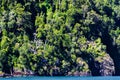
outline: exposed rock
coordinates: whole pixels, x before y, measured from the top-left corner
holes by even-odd
[[[23,71],[19,69],[14,69],[14,71],[12,75],[13,76],[23,76],[23,75],[27,76],[31,75],[35,75],[36,74],[32,71],[28,69],[24,69],[24,71]]]
[[[74,71],[74,76],[91,76],[91,73],[89,72],[81,72],[83,71],[80,72],[76,71],[75,73]]]
[[[21,72],[15,72],[11,75],[16,76],[21,76],[25,73]]]
[[[79,71],[81,72],[77,71],[75,72],[71,73],[73,72],[68,72],[68,75],[66,76],[91,76],[91,72],[89,72]]]
[[[114,63],[110,56],[107,54],[103,57],[99,57],[101,58],[96,59],[96,63],[95,63],[97,68],[99,68],[101,76],[112,76],[113,75],[115,71],[114,67]],[[99,64],[99,65],[98,66],[98,64]]]
[[[1,70],[0,72],[0,77],[3,77],[5,73],[4,74]]]
[[[95,74],[97,75],[98,73],[98,76],[112,76],[113,75],[115,70],[114,67],[114,63],[110,56],[107,54],[103,55],[105,56],[100,56],[94,60],[96,61],[92,62],[94,63],[94,68],[92,70],[97,71],[99,72]],[[79,58],[77,62],[80,63],[77,65],[79,66],[75,68],[77,69],[76,70],[72,72],[68,72],[68,76],[90,76],[93,74],[91,72],[93,71],[90,71],[88,65],[84,60],[80,59]],[[83,68],[79,71],[79,69],[76,68],[78,68],[78,67]],[[88,64],[91,65],[93,64]]]

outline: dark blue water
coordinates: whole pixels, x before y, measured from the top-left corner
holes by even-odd
[[[120,77],[13,77],[11,78],[0,78],[0,80],[120,80]]]

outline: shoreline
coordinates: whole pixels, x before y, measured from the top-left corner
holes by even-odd
[[[6,77],[4,78],[9,77],[7,78],[12,77],[23,77],[27,76],[25,77],[30,76],[39,76],[35,74],[9,74],[3,73],[5,74],[0,74],[0,78],[4,77],[2,78]]]

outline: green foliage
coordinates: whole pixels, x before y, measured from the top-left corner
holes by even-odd
[[[119,49],[120,47],[120,28],[119,30],[120,25],[119,20],[120,22],[120,7],[117,2],[116,0],[15,0],[17,1],[9,0],[0,0],[0,71],[7,73],[13,72],[13,69],[19,69],[25,71],[26,69],[31,70],[40,75],[54,75],[54,71],[57,70],[57,75],[66,75],[70,72],[74,73],[76,71],[90,71],[89,64],[86,62],[92,58],[83,56],[84,55],[90,55],[94,60],[98,58],[98,57],[102,57],[107,53],[111,55],[110,51],[111,47],[114,48],[118,47],[117,48],[112,50],[118,50],[118,54],[120,53]],[[111,57],[117,54],[113,52]],[[110,49],[109,46],[109,42],[110,44]]]

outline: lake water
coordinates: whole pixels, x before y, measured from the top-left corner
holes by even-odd
[[[10,78],[0,78],[0,80],[120,80],[120,77],[12,77]]]

